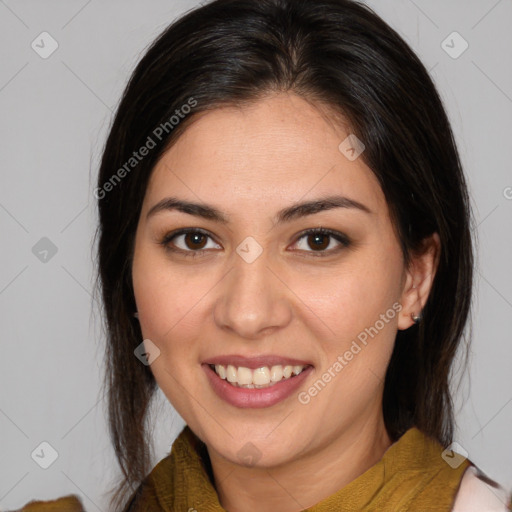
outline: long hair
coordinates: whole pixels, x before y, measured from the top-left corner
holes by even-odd
[[[112,502],[121,503],[124,493],[141,482],[150,469],[150,442],[145,426],[149,406],[157,386],[150,369],[134,357],[134,349],[143,341],[138,319],[134,318],[135,305],[131,275],[134,237],[148,180],[157,161],[199,113],[226,105],[254,101],[272,92],[290,91],[349,120],[352,132],[367,145],[361,157],[376,175],[384,192],[406,263],[415,251],[420,251],[424,239],[436,231],[441,239],[441,253],[437,272],[421,323],[398,333],[385,380],[383,410],[386,429],[394,441],[413,425],[445,445],[452,441],[454,425],[450,383],[451,368],[470,310],[473,264],[473,252],[470,228],[471,219],[467,190],[450,124],[430,75],[403,39],[367,6],[350,0],[217,0],[191,11],[170,25],[148,49],[134,71],[122,96],[104,149],[95,193],[99,207],[98,281],[101,288],[107,338],[105,383],[108,393],[109,424],[111,439],[124,477]],[[148,143],[149,137],[154,145],[146,156],[135,159],[133,154]]]

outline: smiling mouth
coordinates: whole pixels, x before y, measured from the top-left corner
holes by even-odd
[[[254,369],[241,366],[239,367],[232,365],[209,364],[210,367],[219,377],[235,387],[250,389],[258,389],[271,387],[283,381],[294,378],[311,365],[284,365],[264,366]]]

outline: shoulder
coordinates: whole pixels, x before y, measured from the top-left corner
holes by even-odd
[[[467,468],[461,481],[458,493],[457,493],[452,512],[507,512],[511,510],[510,505],[511,496],[500,486],[495,482],[489,478],[475,466],[472,465]]]

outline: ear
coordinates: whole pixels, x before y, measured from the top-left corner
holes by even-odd
[[[439,234],[435,233],[423,240],[422,249],[415,254],[412,254],[410,263],[405,272],[405,281],[401,298],[402,309],[399,314],[398,321],[398,330],[404,330],[410,327],[415,323],[412,316],[420,316],[430,293],[438,265],[441,248]]]

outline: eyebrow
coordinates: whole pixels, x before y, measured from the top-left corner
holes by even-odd
[[[273,219],[274,225],[292,221],[293,220],[320,212],[338,208],[355,209],[367,213],[373,213],[368,207],[361,203],[352,199],[342,196],[327,196],[327,197],[305,202],[301,202],[285,208],[279,211]],[[195,216],[214,221],[223,224],[229,224],[229,217],[213,206],[202,203],[196,203],[179,199],[174,197],[169,197],[163,199],[154,205],[148,212],[146,218],[163,211],[175,210]]]

